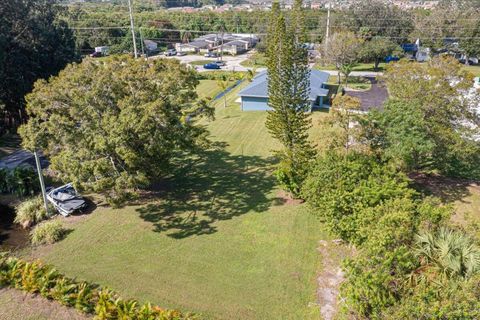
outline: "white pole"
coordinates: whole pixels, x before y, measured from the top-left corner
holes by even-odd
[[[42,173],[42,169],[40,163],[39,157],[37,151],[32,152],[34,153],[37,170],[40,182],[42,195],[47,216],[49,215],[48,204],[46,195],[46,191],[43,177]]]
[[[128,0],[129,13],[130,17],[131,30],[133,39],[134,55],[135,59],[136,58],[138,57],[136,44],[136,40],[134,27],[134,23],[132,7],[131,0]]]
[[[330,34],[330,24],[331,8],[331,3],[328,3],[327,5],[328,11],[327,15],[327,19],[326,36],[326,41],[328,42]]]

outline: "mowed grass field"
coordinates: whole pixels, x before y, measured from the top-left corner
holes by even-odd
[[[321,267],[321,257],[317,250],[319,240],[328,238],[320,222],[308,212],[306,206],[288,200],[281,196],[272,173],[273,163],[270,152],[278,147],[265,128],[266,112],[242,113],[238,104],[234,102],[242,85],[228,94],[228,108],[223,108],[223,101],[216,102],[216,120],[202,123],[211,131],[211,139],[219,144],[216,149],[206,152],[197,161],[157,187],[157,193],[147,202],[118,209],[100,206],[88,216],[67,219],[71,233],[63,241],[51,246],[34,249],[26,254],[52,264],[67,275],[91,281],[118,291],[123,297],[149,301],[160,306],[195,312],[208,319],[319,319],[319,311],[316,305],[316,279]],[[325,113],[314,113],[312,136],[319,137],[318,121]],[[209,88],[205,82],[202,88]]]

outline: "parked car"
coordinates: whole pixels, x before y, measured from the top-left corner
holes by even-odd
[[[219,56],[217,52],[215,52],[209,51],[211,52],[207,52],[204,56],[204,57],[211,58],[215,58]]]
[[[168,56],[173,56],[177,55],[177,51],[174,49],[169,49],[163,53],[165,54],[163,55]]]
[[[221,60],[218,60],[213,63],[215,63],[219,66],[225,66],[226,64],[226,62]]]
[[[182,51],[176,53],[178,54],[175,55],[180,56],[184,56],[188,54],[185,52],[180,52]]]
[[[390,55],[388,56],[383,60],[387,63],[394,62],[400,61],[399,60],[401,59],[397,56],[394,56]]]
[[[205,70],[206,69],[215,69],[217,70],[222,68],[216,63],[208,63],[203,66]]]
[[[91,55],[90,53],[90,57],[95,58],[102,57],[103,55],[103,53],[101,52],[93,52]]]
[[[58,212],[64,216],[67,216],[75,212],[80,212],[87,208],[87,204],[81,195],[79,195],[72,185],[71,183],[62,186],[57,188],[50,189],[47,193],[47,199],[55,208]]]

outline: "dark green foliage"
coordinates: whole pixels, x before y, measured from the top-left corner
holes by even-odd
[[[473,93],[466,94],[472,87],[472,75],[462,69],[460,64],[452,58],[440,57],[424,64],[405,62],[396,63],[389,67],[385,78],[391,99],[386,103],[384,112],[371,112],[364,123],[365,138],[376,154],[383,154],[384,158],[393,161],[407,172],[422,170],[439,172],[443,174],[471,179],[480,177],[480,142],[475,140],[474,136],[478,131],[474,124],[480,123],[479,115],[474,111],[477,102]]]
[[[388,39],[376,37],[372,39],[363,43],[362,47],[359,53],[360,58],[367,62],[374,61],[374,69],[377,70],[379,65],[387,56],[392,55],[401,55],[402,51],[401,47],[396,43]]]
[[[268,90],[269,100],[269,105],[273,110],[268,113],[266,126],[273,137],[283,145],[283,149],[277,153],[280,159],[280,163],[276,172],[277,177],[283,188],[298,197],[310,162],[315,152],[308,139],[308,130],[311,126],[311,121],[308,114],[310,103],[308,99],[310,84],[310,79],[307,52],[303,45],[306,36],[303,22],[304,18],[302,6],[302,1],[296,0],[290,23],[287,25],[284,15],[279,8],[279,4],[275,2],[271,13],[267,53]]]
[[[24,95],[31,91],[36,80],[40,78],[46,79],[51,75],[59,72],[68,63],[75,59],[75,46],[73,34],[66,23],[58,17],[65,11],[62,7],[55,5],[55,1],[45,0],[33,0],[29,1],[17,0],[0,1],[0,105],[4,104],[8,117],[18,119],[25,119],[24,105],[25,105]]]
[[[82,312],[89,314],[94,313],[95,319],[100,320],[126,319],[139,320],[171,320],[196,319],[196,316],[189,314],[184,314],[176,310],[168,310],[157,307],[153,307],[148,303],[141,305],[136,300],[123,300],[113,291],[90,284],[86,282],[78,282],[64,276],[50,266],[45,266],[38,262],[26,262],[17,258],[2,254],[0,257],[0,285],[16,288],[34,294],[39,293],[42,297],[54,300],[68,307],[73,307]]]
[[[429,122],[423,115],[421,108],[417,103],[390,100],[385,104],[383,112],[373,111],[368,115],[368,125],[373,127],[366,128],[365,132],[368,140],[376,144],[375,148],[384,152],[386,157],[398,162],[406,171],[418,170],[429,167],[432,161],[432,157],[435,147],[435,142],[429,134],[427,127]]]
[[[439,281],[444,286],[460,285],[456,278],[441,276],[451,274],[442,270],[453,270],[472,277],[476,276],[480,262],[478,247],[467,236],[454,236],[452,241],[430,241],[432,250],[427,250],[424,239],[435,239],[439,227],[445,224],[453,212],[451,207],[442,205],[437,198],[429,198],[421,199],[419,194],[411,189],[407,177],[392,166],[382,162],[374,157],[356,153],[343,155],[329,151],[318,160],[305,183],[303,190],[304,196],[315,214],[322,218],[333,233],[357,247],[355,255],[344,262],[346,281],[342,284],[341,295],[344,302],[341,310],[344,316],[356,318],[383,319],[400,314],[407,315],[406,310],[414,309],[412,313],[418,315],[419,319],[444,318],[439,315],[448,310],[454,314],[465,314],[467,319],[474,318],[475,312],[465,302],[456,307],[448,301],[449,293],[432,295],[440,288]],[[462,294],[471,301],[478,295],[473,290]],[[429,300],[430,304],[422,303],[415,309],[414,301],[419,299]],[[432,314],[421,313],[429,308]],[[468,290],[475,288],[475,284],[471,283]],[[422,236],[429,233],[433,236]],[[445,302],[445,308],[440,306]]]
[[[400,44],[408,40],[409,33],[414,30],[413,19],[411,13],[403,10],[396,6],[384,2],[380,0],[373,0],[371,1],[358,1],[353,5],[349,9],[346,13],[344,19],[340,19],[345,26],[359,33],[365,38],[371,38],[377,36],[391,38]]]
[[[40,190],[40,186],[37,173],[30,167],[18,167],[12,170],[0,169],[0,193],[8,193],[15,194],[20,197],[31,196]]]
[[[382,315],[382,319],[394,320],[399,319],[417,319],[422,320],[439,319],[443,320],[456,319],[478,319],[480,316],[480,275],[461,282],[435,282],[421,283],[411,295],[405,296],[400,304],[386,310]]]
[[[198,99],[195,88],[198,83],[196,72],[188,69],[176,60],[157,59],[153,61],[135,60],[126,56],[118,56],[103,60],[86,59],[80,64],[70,65],[56,77],[37,83],[33,92],[27,98],[27,108],[30,118],[29,122],[19,129],[25,148],[40,147],[48,154],[55,172],[63,181],[73,181],[77,187],[103,193],[116,205],[130,198],[136,190],[169,173],[172,163],[200,150],[207,144],[205,128],[195,125],[199,117],[213,117],[212,109],[202,100]]]
[[[375,210],[376,206],[380,205],[386,200],[398,198],[412,198],[416,194],[408,186],[408,178],[391,167],[378,163],[375,158],[356,153],[349,154],[344,157],[335,153],[327,153],[326,155],[318,159],[307,179],[303,191],[303,195],[313,209],[315,213],[324,219],[331,230],[345,240],[358,244],[362,243],[366,238],[361,229],[364,225],[368,230],[370,222],[378,220],[377,211],[371,211],[366,214],[365,209]]]

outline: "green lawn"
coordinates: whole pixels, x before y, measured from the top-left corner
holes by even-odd
[[[375,72],[373,71],[379,72],[383,72],[385,69],[387,64],[385,63],[380,63],[378,70],[374,70],[374,64],[372,63],[358,63],[353,69],[353,71],[368,71]],[[324,70],[337,70],[335,66],[333,65],[322,65],[318,63],[314,66],[315,69]]]
[[[477,66],[464,66],[463,68],[469,71],[473,74],[475,75],[473,76],[480,76],[480,65],[475,65]]]
[[[219,143],[218,149],[207,152],[189,168],[177,171],[174,178],[164,181],[158,188],[158,195],[150,202],[115,210],[101,206],[90,215],[69,224],[73,230],[66,239],[52,246],[35,249],[31,255],[56,266],[66,274],[111,287],[124,296],[151,302],[166,307],[201,313],[203,317],[214,319],[319,319],[319,313],[316,305],[316,279],[321,267],[321,258],[317,252],[318,240],[328,238],[320,222],[308,212],[304,205],[293,203],[281,196],[272,176],[271,150],[277,146],[264,127],[266,112],[242,112],[234,101],[242,85],[228,95],[228,107],[224,109],[221,101],[216,102],[216,120],[210,123],[205,122],[211,133],[211,139]],[[317,139],[322,134],[318,127],[318,121],[325,113],[314,113],[313,137]]]
[[[197,60],[195,61],[189,62],[190,65],[198,66],[202,66],[208,63],[212,63],[216,61],[217,60]]]
[[[197,88],[197,92],[200,98],[206,98],[208,99],[213,98],[223,91],[222,90],[218,85],[216,80],[200,80],[200,82]],[[233,80],[232,83],[233,85]]]
[[[240,64],[245,67],[266,67],[266,58],[264,54],[260,53],[256,52],[258,53],[253,53],[249,58],[241,62]]]
[[[350,76],[349,75],[348,82],[348,87],[346,87],[354,90],[367,91],[371,89],[371,84],[369,80],[364,77]],[[328,84],[331,85],[338,85],[338,76],[330,76]],[[342,84],[345,88],[345,77],[342,76],[341,79]]]

